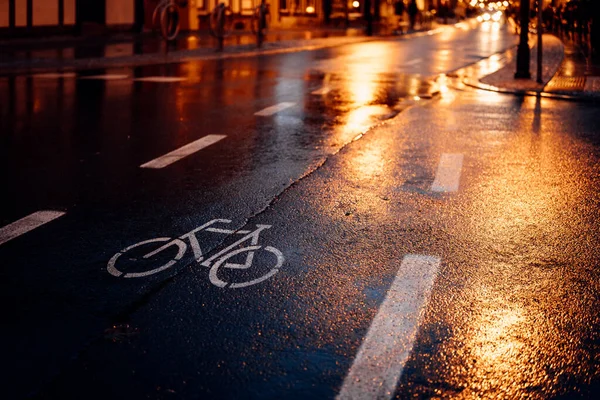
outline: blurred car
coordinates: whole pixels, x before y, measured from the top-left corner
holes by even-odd
[[[495,11],[489,10],[481,13],[477,18],[478,21],[483,22],[502,22],[504,17],[504,13],[501,11],[497,10]]]

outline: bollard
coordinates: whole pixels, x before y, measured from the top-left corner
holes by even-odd
[[[537,37],[537,42],[538,40],[537,47],[538,45],[537,54],[537,83],[543,83],[542,74],[542,35],[543,31],[542,8],[542,1],[538,0],[538,9],[537,18],[538,22]]]
[[[529,68],[530,58],[530,52],[528,44],[529,13],[529,0],[521,0],[520,5],[520,39],[517,51],[517,70],[514,75],[515,79],[530,79],[531,76]]]

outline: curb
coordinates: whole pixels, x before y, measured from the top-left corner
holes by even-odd
[[[600,101],[600,94],[581,92],[562,92],[564,93],[544,91],[549,82],[556,77],[564,60],[564,46],[563,48],[563,55],[554,72],[550,78],[545,81],[542,88],[538,90],[529,90],[511,89],[503,88],[480,82],[479,78],[462,78],[461,82],[465,85],[476,89],[520,96],[531,96],[538,97],[561,100],[585,102],[591,102],[595,103]],[[516,46],[503,52],[499,53],[505,59],[509,57],[515,52],[517,47]],[[493,73],[509,67],[508,63]]]
[[[72,72],[78,70],[87,70],[91,69],[157,65],[162,64],[170,64],[198,60],[216,60],[288,53],[294,52],[309,51],[380,40],[402,40],[441,33],[442,28],[436,28],[424,31],[417,31],[397,36],[347,36],[311,39],[312,44],[297,44],[301,40],[292,40],[264,43],[262,48],[257,48],[253,45],[230,46],[220,53],[213,48],[202,48],[190,50],[177,50],[170,53],[155,53],[109,58],[102,58],[73,59],[60,62],[44,60],[18,62],[14,63],[0,64],[0,76],[49,72]]]
[[[511,94],[519,96],[530,96],[564,100],[572,101],[593,102],[600,102],[600,94],[589,94],[576,92],[561,93],[549,92],[542,90],[531,91],[525,90],[514,90],[501,88],[465,78],[462,82],[467,86],[482,90],[495,92],[505,94]]]
[[[40,65],[36,65],[35,61],[24,62],[20,65],[15,66],[15,64],[4,66],[0,63],[0,75],[21,74],[47,72],[68,72],[78,70],[135,66],[141,66],[178,63],[194,60],[213,60],[262,55],[268,55],[321,49],[375,40],[370,37],[356,36],[358,37],[350,37],[346,40],[330,40],[334,43],[325,43],[295,46],[292,41],[288,41],[265,43],[264,47],[248,50],[241,46],[231,46],[230,51],[218,52],[214,49],[205,48],[190,50],[179,50],[169,53],[156,53],[109,58],[72,59],[66,62],[60,62],[40,60]],[[273,46],[281,43],[288,46],[268,49],[269,45]]]

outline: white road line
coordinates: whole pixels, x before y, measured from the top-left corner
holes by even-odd
[[[324,95],[330,92],[331,88],[329,84],[331,78],[331,74],[325,74],[323,81],[323,86],[320,88],[311,92],[311,94],[316,95]]]
[[[587,75],[585,84],[584,89],[585,92],[591,92],[600,91],[600,77],[596,77],[588,76]]]
[[[400,267],[383,303],[380,307],[373,321],[339,393],[336,399],[390,399],[394,394],[400,376],[413,346],[421,314],[429,298],[434,281],[442,259],[437,257],[420,255],[406,255],[403,259]]]
[[[332,89],[328,86],[324,86],[320,88],[311,92],[311,94],[316,95],[324,95],[330,92],[331,90]]]
[[[435,179],[431,187],[431,191],[436,192],[454,192],[458,191],[464,155],[460,154],[445,153],[441,155],[440,161]]]
[[[469,54],[465,54],[463,55],[463,59],[467,60],[474,59],[481,59],[486,58],[489,56],[478,54],[471,53]]]
[[[140,168],[145,168],[158,169],[163,168],[183,158],[192,154],[217,142],[225,138],[225,135],[208,135],[201,138],[169,153],[141,165]]]
[[[136,78],[135,81],[147,82],[168,83],[179,82],[187,80],[187,78],[179,77],[157,76],[149,76],[151,77]]]
[[[402,66],[412,66],[418,64],[422,62],[422,58],[417,58],[402,64]]]
[[[241,234],[247,234],[251,232],[252,231],[246,230],[237,230],[239,231],[225,229],[217,228],[206,228],[205,230],[210,232],[226,234],[236,234],[234,233]]]
[[[255,113],[254,115],[259,116],[270,116],[283,110],[294,106],[297,103],[291,102],[284,102],[268,107]]]
[[[0,245],[1,245],[13,239],[39,227],[51,221],[64,215],[66,213],[58,211],[45,210],[33,213],[19,220],[0,228]]]
[[[86,76],[80,77],[80,79],[89,80],[119,80],[126,79],[130,76],[129,75],[123,74],[108,74],[104,75],[100,75]]]
[[[57,79],[58,78],[72,78],[76,77],[76,73],[72,72],[67,72],[65,73],[42,73],[33,75],[34,78]]]

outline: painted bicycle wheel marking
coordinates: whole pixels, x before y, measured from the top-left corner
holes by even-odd
[[[233,221],[225,219],[214,219],[177,238],[163,237],[145,240],[129,246],[113,255],[107,264],[107,271],[113,276],[123,278],[137,278],[146,277],[166,270],[172,267],[182,259],[187,250],[189,242],[195,260],[203,266],[210,268],[209,275],[210,282],[219,288],[245,288],[266,281],[275,275],[281,268],[285,260],[282,252],[271,246],[265,246],[258,244],[260,233],[271,228],[271,225],[264,225],[258,224],[254,230],[231,230],[214,224],[227,224]],[[219,272],[225,269],[236,270],[246,270],[256,265],[255,255],[259,252],[270,255],[269,260],[274,260],[273,265],[268,265],[268,272],[262,273],[259,277],[241,282],[230,282],[219,276]],[[177,248],[176,254],[166,261],[159,261],[161,265],[154,265],[139,272],[124,272],[127,257],[122,257],[138,248],[142,249],[146,247],[154,248],[144,254],[141,258],[151,263],[154,257],[164,253],[166,249]],[[243,237],[206,259],[205,258],[196,235],[201,231],[215,234],[242,235]],[[228,261],[233,257],[242,255],[246,253],[245,262],[241,264]],[[128,261],[134,265],[139,259],[134,258]],[[238,247],[247,242],[251,245],[244,247]]]

